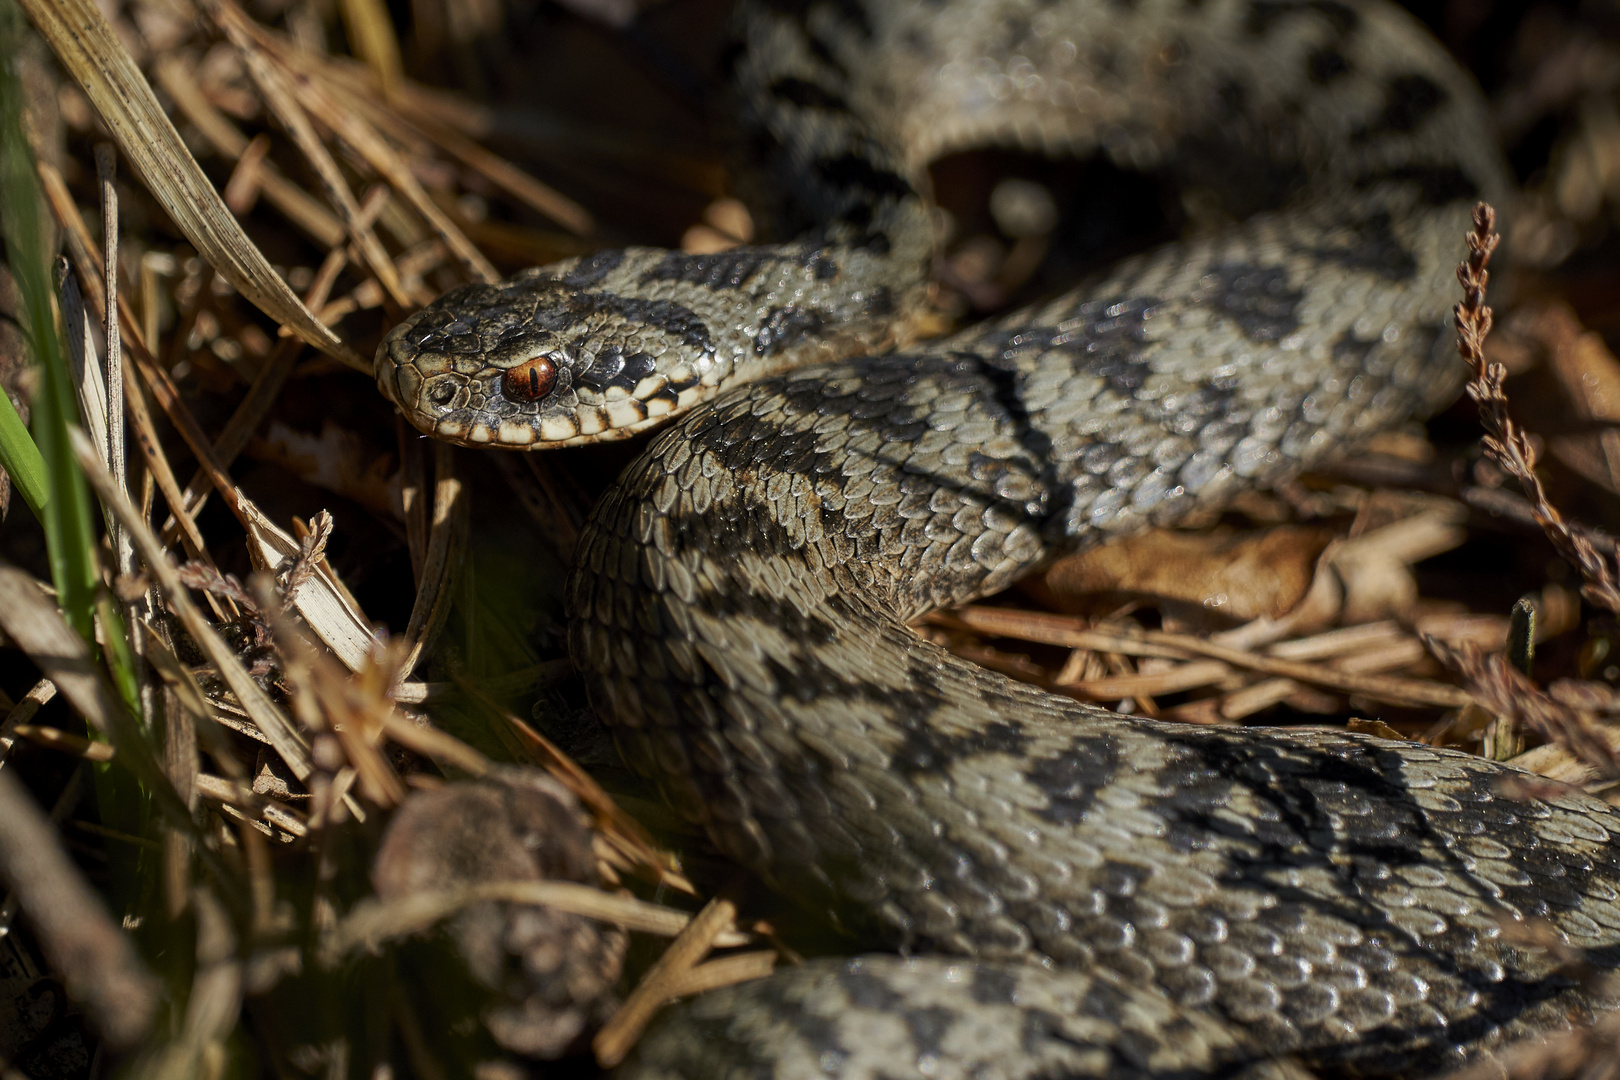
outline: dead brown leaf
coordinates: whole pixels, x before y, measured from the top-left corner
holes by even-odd
[[[1361,532],[1331,549],[1322,560],[1331,566],[1343,587],[1343,601],[1339,617],[1344,623],[1352,624],[1411,613],[1418,598],[1418,587],[1410,569],[1414,564],[1460,545],[1467,537],[1462,523],[1467,513],[1457,502],[1438,499],[1404,500],[1401,517]]]
[[[1329,530],[1310,526],[1284,525],[1258,531],[1201,533],[1155,530],[1117,544],[1092,549],[1056,562],[1042,580],[1050,602],[1062,611],[1076,612],[1094,606],[1098,595],[1135,597],[1191,607],[1243,621],[1264,616],[1277,619],[1297,605],[1309,588],[1318,558],[1334,537]]]
[[[1357,717],[1351,717],[1347,723],[1347,729],[1352,732],[1361,733],[1387,739],[1405,741],[1407,737],[1388,724],[1380,720]]]

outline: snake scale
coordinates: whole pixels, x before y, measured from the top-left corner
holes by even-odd
[[[1510,767],[1442,749],[1333,731],[1228,729],[1156,723],[1061,699],[976,668],[917,638],[904,624],[929,609],[989,593],[1057,553],[1212,505],[1449,399],[1459,380],[1447,320],[1471,202],[1509,195],[1476,88],[1409,17],[1376,0],[747,0],[730,64],[749,138],[773,176],[789,243],[704,255],[618,249],[452,292],[399,326],[379,349],[378,383],[422,430],[468,445],[553,446],[614,438],[670,421],[592,513],[569,588],[570,651],[625,757],[725,853],[849,935],[855,959],[820,959],[677,1006],[624,1066],[632,1077],[950,1078],[1424,1075],[1600,1006],[1543,951],[1513,945],[1503,923],[1539,921],[1602,967],[1620,965],[1620,813],[1579,793],[1518,802],[1498,790]],[[923,345],[910,340],[936,238],[923,167],[936,155],[992,142],[1167,172],[1225,207],[1178,242],[1125,261],[1071,294]]]

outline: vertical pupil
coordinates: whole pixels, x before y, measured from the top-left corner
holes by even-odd
[[[501,392],[507,399],[517,402],[539,401],[552,391],[557,381],[557,368],[549,358],[540,355],[506,371],[501,378]]]

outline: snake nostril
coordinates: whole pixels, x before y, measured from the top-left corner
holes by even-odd
[[[540,400],[550,393],[556,382],[557,376],[556,366],[548,357],[538,356],[506,371],[502,377],[501,388],[503,395],[509,400],[516,402],[527,402]]]
[[[443,381],[427,390],[426,397],[435,405],[444,406],[449,405],[456,393],[456,386],[449,381]]]

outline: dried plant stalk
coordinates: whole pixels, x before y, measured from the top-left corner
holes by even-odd
[[[672,998],[682,998],[765,977],[773,973],[779,954],[773,949],[736,954],[700,964],[669,980],[666,989]]]
[[[1528,434],[1512,419],[1503,385],[1507,371],[1502,364],[1486,362],[1483,345],[1492,327],[1493,311],[1485,302],[1490,260],[1501,238],[1495,231],[1495,210],[1483,201],[1474,208],[1474,229],[1466,236],[1470,255],[1457,269],[1465,298],[1454,307],[1459,352],[1474,373],[1465,390],[1478,406],[1481,423],[1486,431],[1481,443],[1487,455],[1519,483],[1532,505],[1533,517],[1560,555],[1581,571],[1585,598],[1620,614],[1620,583],[1613,560],[1602,557],[1588,538],[1574,529],[1548,498],[1535,468],[1538,454]]]
[[[1503,652],[1484,653],[1471,646],[1454,648],[1431,637],[1424,640],[1432,653],[1462,678],[1474,698],[1491,712],[1570,750],[1576,757],[1598,771],[1599,775],[1620,776],[1620,747],[1600,729],[1591,716],[1551,698],[1509,662]]]
[[[399,672],[401,680],[409,676],[426,650],[430,649],[447,620],[459,568],[465,557],[469,524],[469,501],[455,470],[455,449],[444,443],[433,444],[436,480],[429,537],[422,575],[405,634],[409,650]]]
[[[675,938],[691,924],[693,916],[686,912],[574,882],[521,880],[506,882],[482,882],[434,892],[423,892],[388,901],[369,899],[358,902],[320,945],[322,958],[330,963],[358,950],[376,952],[385,941],[419,932],[468,905],[493,900],[517,904],[541,905],[641,932]],[[746,944],[754,939],[729,924],[720,926],[713,941],[714,947],[726,948]]]
[[[239,159],[247,150],[251,141],[211,104],[195,81],[183,60],[171,56],[158,59],[154,69],[157,80],[183,114],[213,146],[217,152],[231,159]],[[348,234],[344,224],[314,197],[284,176],[274,164],[267,161],[260,164],[257,181],[260,192],[296,226],[322,247],[329,248],[342,243]]]
[[[99,112],[124,153],[144,179],[152,193],[191,243],[243,296],[314,347],[368,374],[372,366],[316,319],[275,271],[242,229],[189,152],[134,61],[92,0],[21,0],[25,11]]]
[[[97,494],[127,528],[141,556],[167,598],[169,606],[214,665],[223,680],[292,771],[302,781],[313,772],[308,742],[250,676],[234,653],[193,604],[182,580],[142,517],[108,475],[87,437],[77,430],[73,432],[75,454]]]
[[[1017,637],[1076,648],[1135,655],[1147,655],[1182,660],[1199,656],[1224,662],[1234,667],[1289,679],[1346,693],[1360,693],[1379,700],[1403,704],[1456,707],[1470,703],[1473,698],[1457,687],[1431,681],[1382,675],[1353,673],[1320,664],[1286,660],[1220,645],[1188,634],[1151,630],[1102,629],[1085,627],[1071,617],[975,605],[930,617],[929,621],[999,636]]]
[[[403,290],[397,270],[368,221],[362,219],[360,206],[335,160],[321,141],[305,110],[296,102],[294,92],[281,73],[234,22],[222,19],[220,24],[237,48],[244,65],[257,86],[265,103],[288,133],[325,188],[328,197],[338,210],[357,249],[381,285],[401,308],[411,308],[411,300]]]
[[[716,897],[687,925],[649,970],[621,1007],[597,1034],[592,1044],[598,1063],[605,1068],[611,1068],[622,1061],[656,1012],[673,997],[673,985],[687,978],[694,967],[715,945],[721,932],[735,923],[736,905],[728,898]]]

